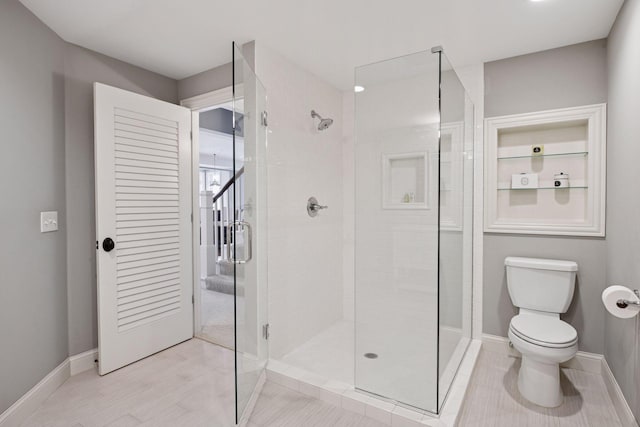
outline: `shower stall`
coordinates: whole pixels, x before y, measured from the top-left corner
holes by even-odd
[[[461,82],[441,48],[434,49],[359,67],[355,71],[355,92],[343,106],[342,126],[343,132],[343,200],[341,224],[343,235],[342,315],[320,327],[321,312],[335,313],[335,303],[328,303],[335,284],[326,282],[323,289],[312,288],[307,281],[299,283],[270,303],[270,317],[297,335],[298,342],[281,337],[270,345],[270,370],[296,378],[300,381],[376,398],[394,405],[439,414],[471,339],[472,283],[474,107]],[[313,241],[332,238],[329,230],[335,219],[323,224],[305,222],[294,233],[313,233],[314,227],[325,227],[324,235],[314,235]],[[302,287],[306,289],[285,314],[278,304]],[[324,273],[328,257],[314,263],[313,278]],[[330,138],[325,130],[314,137]],[[269,288],[277,288],[281,283],[275,282]]]

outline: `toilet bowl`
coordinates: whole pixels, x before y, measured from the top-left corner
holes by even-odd
[[[508,336],[515,349],[522,353],[522,363],[518,375],[518,388],[521,394],[529,401],[543,407],[556,407],[561,405],[563,401],[563,395],[560,385],[559,370],[559,364],[569,360],[574,357],[578,350],[577,341],[577,333],[572,326],[556,317],[550,316],[546,313],[522,312],[518,315],[511,319]]]
[[[518,376],[518,388],[523,397],[535,404],[545,407],[556,407],[562,404],[563,398],[559,377],[560,371],[559,364],[573,358],[578,350],[578,335],[573,327],[560,319],[560,313],[566,312],[573,297],[577,264],[570,261],[507,257],[505,261],[509,294],[514,305],[519,308],[519,314],[513,317],[510,322],[508,335],[513,345],[522,355],[522,362]]]

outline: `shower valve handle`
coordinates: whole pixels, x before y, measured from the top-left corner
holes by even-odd
[[[313,217],[317,216],[319,211],[328,208],[328,206],[324,205],[320,205],[315,197],[310,197],[308,200],[307,207],[307,211],[309,215],[309,216]]]

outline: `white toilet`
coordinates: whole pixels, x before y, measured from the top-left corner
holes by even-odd
[[[522,362],[518,379],[519,392],[528,400],[543,407],[556,407],[562,404],[563,400],[559,377],[559,364],[572,358],[578,350],[576,329],[559,318],[560,313],[566,312],[573,298],[576,273],[578,267],[576,262],[546,259],[507,257],[505,261],[508,289],[513,304],[519,308],[519,314],[511,319],[508,335],[513,345],[522,355]]]

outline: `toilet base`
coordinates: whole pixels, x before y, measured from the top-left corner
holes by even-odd
[[[537,405],[550,408],[560,406],[563,402],[563,394],[560,385],[559,368],[559,364],[555,363],[550,364],[546,363],[542,363],[524,355],[523,355],[518,377],[518,388],[521,394],[529,401]]]

